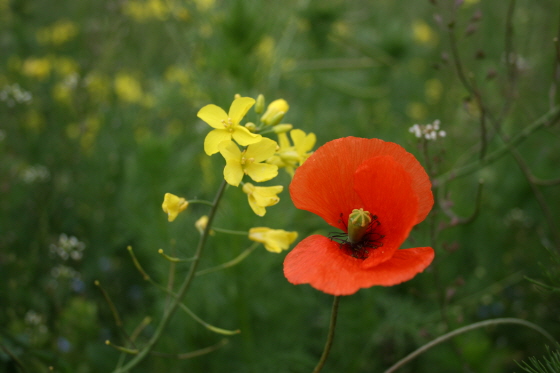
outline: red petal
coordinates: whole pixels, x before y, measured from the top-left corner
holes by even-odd
[[[347,214],[361,202],[352,187],[353,177],[354,172],[365,159],[380,155],[388,155],[392,157],[410,174],[412,187],[418,199],[418,209],[416,223],[422,222],[433,206],[433,199],[430,180],[423,168],[413,155],[397,144],[376,139],[368,139],[349,137],[331,141],[316,150],[297,170],[290,186],[290,194],[296,207],[312,212],[322,217],[328,224],[343,229],[344,225],[339,222],[341,212],[345,214],[343,221],[347,218]]]
[[[393,258],[373,268],[362,268],[363,261],[344,254],[337,244],[326,237],[318,235],[313,235],[300,242],[286,257],[284,263],[284,273],[289,282],[296,284],[309,284],[316,289],[332,295],[349,295],[355,293],[361,288],[367,288],[375,285],[392,286],[411,279],[418,273],[422,272],[431,262],[434,256],[433,250],[428,247],[416,248],[396,251]]]
[[[369,284],[367,287],[375,285],[386,286],[393,286],[412,279],[415,275],[424,271],[431,263],[434,257],[434,250],[430,247],[418,247],[406,249],[397,250],[391,259],[373,268],[367,270],[367,272],[372,272],[375,274],[369,277]]]
[[[354,181],[354,188],[363,202],[363,208],[372,214],[377,216],[380,223],[375,232],[386,236],[380,240],[384,245],[369,252],[369,256],[363,264],[368,267],[373,267],[391,258],[407,237],[416,221],[418,206],[417,198],[412,188],[411,177],[401,164],[390,156],[375,156],[364,161],[356,171]]]
[[[298,168],[290,185],[290,193],[294,204],[297,208],[309,211],[320,216],[329,224],[344,231],[348,213],[361,204],[361,201],[352,187],[354,171],[364,160],[359,151],[354,152],[353,148],[340,139],[327,143],[318,149]],[[340,213],[346,214],[341,223]]]

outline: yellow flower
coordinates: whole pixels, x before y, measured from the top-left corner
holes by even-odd
[[[53,67],[51,61],[47,56],[42,58],[28,58],[23,62],[22,71],[24,75],[42,80],[47,77],[50,73]]]
[[[266,212],[265,207],[272,206],[278,203],[280,199],[277,194],[283,191],[283,186],[261,187],[257,187],[250,183],[245,183],[243,186],[243,192],[248,195],[248,199],[250,206],[255,213],[259,216],[264,216]]]
[[[295,149],[299,157],[299,165],[303,164],[306,159],[312,154],[310,151],[314,146],[316,142],[316,136],[313,132],[306,135],[305,132],[299,129],[295,129],[289,132],[292,139]]]
[[[275,125],[279,123],[282,119],[285,113],[289,110],[289,106],[287,102],[283,99],[277,99],[269,104],[265,113],[261,116],[261,121],[267,125]]]
[[[240,145],[245,146],[256,143],[262,139],[261,135],[253,134],[246,128],[238,124],[243,118],[247,112],[254,104],[255,100],[249,97],[241,97],[235,99],[231,105],[228,114],[221,108],[213,104],[207,105],[200,109],[197,115],[198,117],[214,128],[205,138],[204,147],[206,154],[211,155],[219,152],[218,145],[222,142],[233,139]]]
[[[437,40],[437,36],[428,24],[421,20],[413,21],[412,28],[413,36],[415,41],[416,41],[420,44],[432,44]]]
[[[314,133],[305,134],[305,132],[299,129],[295,129],[289,132],[292,139],[293,144],[292,146],[286,133],[278,133],[279,143],[279,149],[274,156],[267,160],[268,163],[276,165],[281,168],[285,168],[288,173],[293,177],[295,168],[300,165],[312,154],[310,151],[316,143],[316,137]]]
[[[206,215],[202,215],[195,223],[195,227],[199,232],[200,234],[204,234],[203,233],[206,228],[208,221],[208,216]]]
[[[264,163],[260,163],[271,157],[276,150],[277,146],[276,142],[267,138],[262,138],[260,142],[249,145],[242,153],[234,142],[230,141],[225,141],[219,144],[219,151],[226,160],[226,165],[224,169],[224,179],[231,185],[238,186],[242,179],[245,173],[256,182],[261,182],[269,180],[277,176],[279,168],[275,165]]]
[[[114,85],[115,91],[118,97],[123,101],[130,103],[136,103],[141,102],[144,96],[140,82],[131,75],[123,72],[119,72],[115,78]]]
[[[42,44],[48,44],[59,45],[63,44],[72,39],[78,34],[78,28],[76,24],[71,21],[67,20],[59,20],[51,26],[39,29],[36,34],[37,40]]]
[[[175,220],[179,213],[187,209],[189,203],[183,198],[177,196],[167,192],[164,196],[164,201],[162,205],[163,211],[168,214],[168,221],[171,222]]]
[[[250,229],[249,234],[249,239],[253,241],[263,243],[266,249],[271,252],[279,253],[283,250],[287,250],[290,244],[294,242],[297,238],[298,234],[297,232],[290,232],[283,230],[272,229],[265,227],[256,227]]]

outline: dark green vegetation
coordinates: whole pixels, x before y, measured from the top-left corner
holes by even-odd
[[[192,257],[199,235],[193,223],[209,209],[195,204],[170,224],[161,209],[164,192],[211,201],[222,178],[223,158],[203,153],[203,140],[210,127],[196,118],[197,110],[211,102],[227,109],[235,93],[254,97],[263,92],[269,102],[281,96],[292,105],[284,121],[318,136],[317,146],[342,136],[374,137],[399,143],[415,154],[437,182],[435,208],[403,247],[433,246],[437,256],[431,268],[408,283],[389,288],[375,287],[341,299],[335,341],[324,372],[381,372],[421,345],[446,332],[471,323],[497,317],[515,317],[533,322],[560,337],[560,229],[560,141],[559,118],[560,48],[552,40],[560,34],[560,3],[552,0],[468,1],[459,7],[455,1],[178,1],[174,0],[74,1],[0,0],[0,370],[7,372],[109,372],[116,366],[120,353],[103,342],[108,339],[121,346],[147,315],[154,319],[135,339],[140,346],[151,336],[168,298],[140,276],[125,248],[130,244],[149,276],[165,286],[171,264],[156,253],[159,248],[183,258]],[[149,356],[133,372],[311,372],[321,353],[327,330],[332,297],[305,286],[292,286],[282,277],[282,255],[259,249],[235,267],[196,278],[184,301],[193,312],[213,325],[242,332],[211,354],[185,360]],[[401,372],[520,372],[515,362],[546,355],[547,340],[535,331],[514,324],[471,331],[432,349],[402,368]],[[299,231],[300,237],[332,230],[319,218],[293,207],[286,189],[264,218],[255,217],[241,192],[229,187],[217,216],[216,227],[240,230],[261,226]],[[207,330],[180,310],[154,350],[178,355],[218,344],[224,337]],[[212,235],[199,268],[207,268],[231,260],[251,244],[244,236]],[[439,119],[446,136],[433,141],[418,139],[408,130],[415,123],[426,124]],[[94,280],[98,280],[114,302],[124,326],[120,329]],[[176,264],[176,283],[185,276],[189,264]],[[283,171],[280,178],[285,186],[290,179]],[[451,169],[463,173],[454,180]]]

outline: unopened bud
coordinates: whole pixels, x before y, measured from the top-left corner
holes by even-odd
[[[256,131],[256,125],[252,122],[247,122],[245,125],[245,126],[249,131],[254,132]]]
[[[195,226],[197,230],[198,230],[200,234],[203,234],[206,227],[209,219],[208,216],[204,215],[203,215],[195,222]]]
[[[291,124],[278,124],[273,127],[273,131],[277,134],[285,133],[289,131],[293,128],[293,125]]]
[[[261,114],[264,110],[265,103],[265,99],[263,95],[261,94],[259,94],[256,101],[255,107],[254,109],[257,114]]]
[[[278,112],[270,118],[267,122],[265,122],[267,125],[272,126],[279,124],[282,120],[284,118],[285,112]]]
[[[283,118],[285,114],[289,109],[288,103],[283,99],[277,99],[269,104],[266,111],[261,118],[261,121],[267,125],[275,125],[280,123]]]

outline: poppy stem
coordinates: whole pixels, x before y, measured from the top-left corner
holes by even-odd
[[[334,296],[334,299],[332,309],[330,322],[329,326],[329,330],[326,343],[321,357],[318,363],[312,373],[319,373],[323,367],[329,354],[333,341],[338,311],[338,307],[340,299],[340,296]]]

